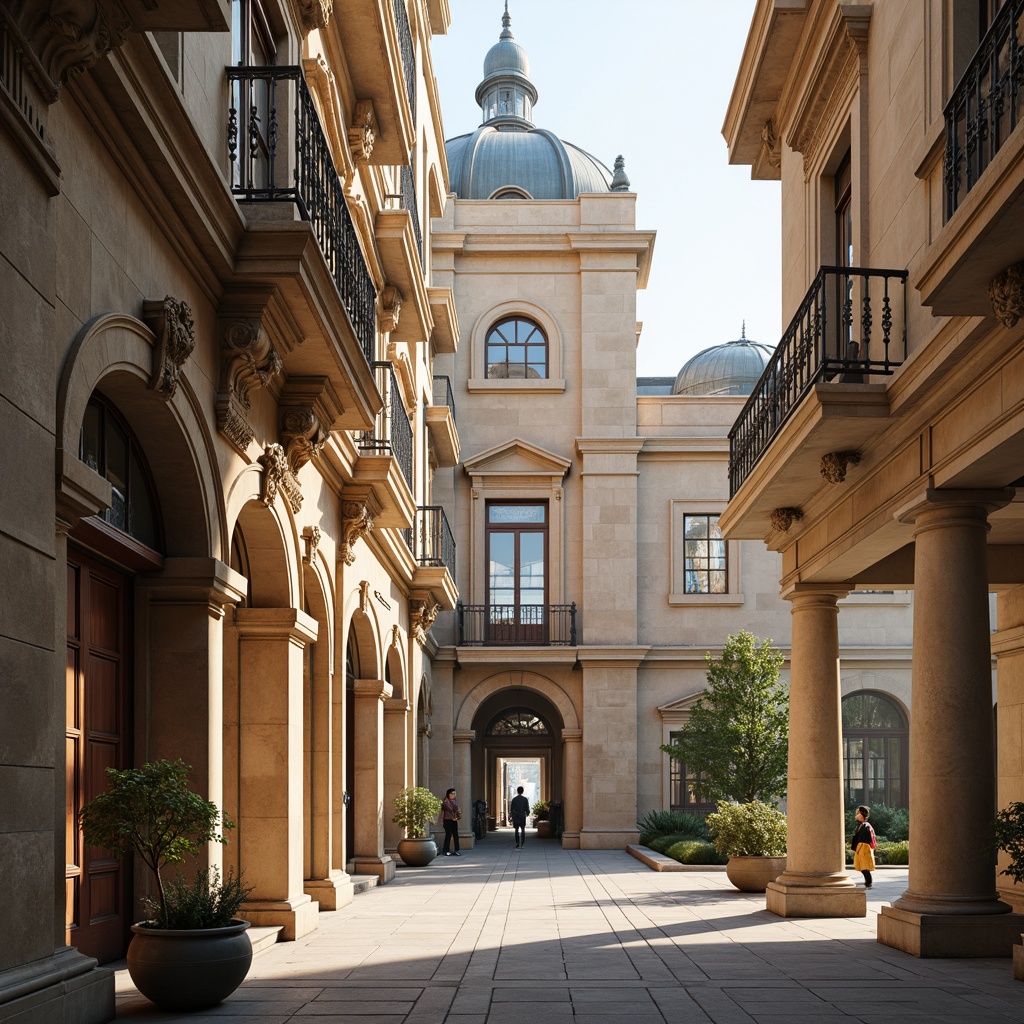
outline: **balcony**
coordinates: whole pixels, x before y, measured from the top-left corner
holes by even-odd
[[[730,496],[735,496],[785,426],[814,391],[820,406],[829,406],[816,430],[818,445],[806,448],[808,455],[823,444],[817,458],[837,445],[844,450],[855,449],[867,426],[859,431],[849,420],[869,421],[880,416],[876,378],[891,374],[906,357],[906,270],[822,267],[730,432]],[[835,389],[834,402],[827,394]]]
[[[422,506],[417,508],[414,526],[403,533],[417,566],[412,583],[412,589],[430,590],[445,610],[451,611],[456,607],[457,593],[455,582],[456,562],[456,547],[454,537],[443,508],[439,506]]]
[[[577,646],[577,604],[563,605],[465,605],[460,602],[456,609],[458,625],[458,646],[495,647],[518,646]]]
[[[992,315],[986,288],[993,277],[1024,257],[1024,182],[1019,171],[1024,154],[1024,138],[1018,126],[1024,112],[1024,0],[1007,0],[994,19],[945,108],[945,140],[941,182],[945,222],[916,275],[923,302],[937,315]]]
[[[371,370],[376,345],[376,293],[321,123],[300,67],[294,66],[268,67],[228,67],[231,104],[228,114],[227,133],[231,191],[240,203],[251,204],[247,234],[239,250],[238,270],[253,281],[274,283],[281,288],[307,338],[320,334],[334,341],[327,364],[315,343],[298,346],[285,358],[288,374],[322,375],[325,365],[335,364],[330,377],[346,408],[358,411],[360,421],[337,424],[352,427],[370,422],[380,399],[374,392]],[[325,311],[317,276],[329,278],[341,309]],[[320,266],[310,266],[310,252],[319,249]]]
[[[458,465],[460,454],[460,443],[456,427],[454,397],[449,377],[434,375],[433,380],[433,404],[425,408],[426,422],[439,468],[449,468]]]

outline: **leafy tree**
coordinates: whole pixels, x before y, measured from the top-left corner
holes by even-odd
[[[698,778],[695,787],[703,799],[748,802],[758,800],[775,804],[785,794],[787,784],[789,701],[788,688],[779,678],[783,658],[768,639],[758,643],[758,639],[745,629],[736,636],[729,636],[718,662],[706,653],[708,688],[692,709],[691,716],[681,732],[678,744],[662,745],[661,749],[687,766],[687,771]]]

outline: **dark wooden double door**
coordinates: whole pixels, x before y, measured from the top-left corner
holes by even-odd
[[[122,861],[107,851],[84,845],[77,823],[79,809],[94,796],[108,788],[104,769],[129,765],[130,745],[130,635],[128,621],[132,577],[116,571],[69,544],[67,566],[66,767],[66,874],[68,943],[103,963],[121,958],[126,948],[131,915],[130,860]]]

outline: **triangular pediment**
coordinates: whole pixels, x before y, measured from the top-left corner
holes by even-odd
[[[663,714],[677,712],[689,712],[700,698],[704,696],[707,691],[704,688],[696,692],[660,706],[656,709]]]
[[[563,478],[571,466],[571,461],[521,439],[512,439],[465,460],[464,464],[466,472],[473,477],[502,476]]]

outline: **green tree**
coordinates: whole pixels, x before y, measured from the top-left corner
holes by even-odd
[[[696,785],[702,799],[776,803],[785,794],[787,784],[789,701],[788,688],[779,678],[783,658],[768,639],[761,642],[745,629],[736,636],[729,636],[719,661],[706,653],[708,688],[692,709],[691,716],[681,732],[678,744],[663,745],[661,749],[686,765],[688,773],[698,778]]]

